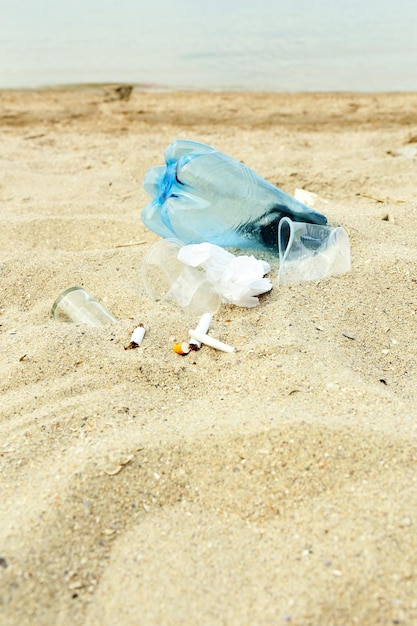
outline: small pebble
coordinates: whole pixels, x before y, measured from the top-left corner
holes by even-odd
[[[395,219],[393,215],[391,213],[387,213],[382,216],[382,220],[385,221],[392,223],[395,223]]]

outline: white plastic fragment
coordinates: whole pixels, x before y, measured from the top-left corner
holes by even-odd
[[[269,264],[265,261],[257,259],[253,256],[237,256],[212,243],[204,242],[199,244],[191,244],[184,246],[180,249],[177,257],[183,264],[193,267],[201,267],[205,271],[208,281],[212,283],[221,295],[223,303],[232,304],[243,307],[253,307],[259,304],[259,300],[256,296],[269,291],[272,287],[271,281],[263,276],[271,270]]]
[[[265,293],[271,290],[272,286],[271,280],[262,276],[270,271],[270,267],[268,263],[262,260],[258,260],[253,256],[238,256],[233,259],[223,273],[220,282],[220,292],[224,303],[250,308],[259,305],[259,300],[258,295]]]
[[[135,343],[136,345],[140,345],[142,341],[145,334],[145,329],[143,326],[139,326],[134,329],[134,330],[131,337],[131,343]]]
[[[207,334],[213,317],[211,313],[204,313],[201,317],[196,327],[195,331],[198,333]],[[189,343],[197,346],[201,348],[201,342],[195,339],[191,339]]]
[[[191,338],[196,340],[201,343],[218,350],[225,352],[231,353],[235,351],[235,348],[216,339],[207,334],[201,333],[195,329],[188,332]]]
[[[294,197],[295,199],[309,207],[313,207],[318,196],[315,192],[310,192],[307,190],[299,188],[295,189]]]
[[[390,153],[395,157],[399,156],[403,156],[409,158],[416,158],[417,156],[417,146],[408,144],[408,145],[403,146],[392,152]]]

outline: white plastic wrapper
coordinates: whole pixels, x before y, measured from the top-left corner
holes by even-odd
[[[206,243],[185,245],[179,250],[178,260],[191,267],[201,267],[205,272],[208,280],[214,285],[221,295],[222,302],[248,308],[259,305],[258,295],[268,292],[272,287],[271,281],[264,277],[270,270],[270,266],[267,262],[257,259],[253,256],[236,256],[217,245],[205,242]]]
[[[296,188],[295,190],[294,197],[295,199],[309,207],[313,207],[318,197],[317,194],[304,189]]]

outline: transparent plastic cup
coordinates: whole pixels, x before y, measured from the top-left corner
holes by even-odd
[[[218,311],[221,303],[221,297],[215,287],[207,278],[205,271],[200,268],[196,268],[185,265],[177,258],[179,250],[183,247],[184,243],[176,239],[168,238],[159,241],[153,245],[145,256],[142,267],[142,276],[144,285],[149,297],[155,301],[174,300],[181,306],[185,313],[195,316],[207,313],[213,314]]]
[[[53,305],[51,311],[51,315],[56,321],[65,322],[70,322],[78,324],[86,324],[90,326],[100,326],[117,321],[115,317],[109,312],[94,298],[81,287],[74,286],[66,290],[58,296]]]
[[[335,227],[313,224],[296,222],[284,217],[279,224],[278,234],[279,264],[278,285],[287,284],[293,284],[305,281],[319,280],[328,276],[349,272],[351,268],[350,243],[347,233],[341,226]]]

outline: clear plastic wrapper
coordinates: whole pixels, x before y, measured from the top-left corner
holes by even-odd
[[[184,312],[197,316],[206,313],[215,313],[219,309],[221,301],[220,295],[212,283],[208,280],[204,270],[184,265],[178,258],[178,254],[183,245],[181,241],[174,239],[163,239],[152,246],[144,258],[142,269],[142,276],[146,291],[153,300],[157,301],[173,299],[183,308]]]

